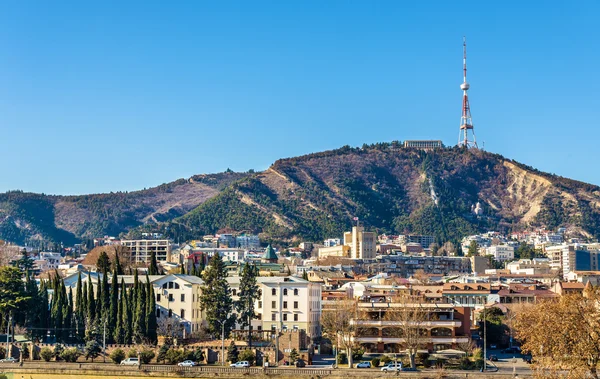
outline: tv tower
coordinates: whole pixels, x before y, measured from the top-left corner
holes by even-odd
[[[463,36],[463,83],[459,86],[463,92],[462,114],[459,133],[458,146],[464,146],[468,148],[475,147],[473,148],[478,148],[475,136],[471,115],[468,97],[468,91],[470,87],[467,81],[466,49],[466,38]],[[471,131],[472,139],[469,138],[469,130]]]

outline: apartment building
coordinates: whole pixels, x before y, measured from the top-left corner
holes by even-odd
[[[327,247],[333,247],[341,244],[341,239],[337,238],[329,238],[331,239],[326,239],[324,242],[324,246]]]
[[[150,262],[152,254],[154,251],[157,261],[171,261],[171,242],[168,240],[143,239],[141,240],[122,240],[121,244],[129,249],[131,260],[135,263],[139,263],[146,264]]]
[[[492,255],[496,261],[501,262],[505,262],[514,260],[514,247],[507,245],[493,245],[486,248],[486,255]]]
[[[417,325],[422,339],[423,348],[431,352],[449,349],[456,349],[459,345],[470,342],[471,316],[471,310],[467,307],[458,307],[451,304],[409,303],[357,302],[358,313],[359,318],[352,321],[359,326],[353,337],[354,341],[359,344],[369,353],[397,353],[403,350],[402,326],[406,323],[412,323]],[[413,318],[394,317],[394,313],[401,313],[406,307],[413,308],[418,308],[419,312],[406,312],[413,314]]]
[[[350,246],[350,259],[374,259],[376,256],[376,242],[377,238],[376,233],[364,231],[364,227],[358,226],[353,227],[351,232],[344,233],[344,245]]]
[[[253,330],[305,330],[309,338],[314,339],[321,335],[320,319],[321,315],[321,284],[314,283],[295,277],[258,277],[257,281],[262,295],[255,303],[256,311],[259,317],[257,320],[252,320]],[[226,278],[231,288],[234,300],[238,298],[240,279],[239,275]]]
[[[432,150],[443,147],[443,144],[441,140],[406,140],[403,144],[403,148],[411,148],[423,150]]]
[[[243,234],[236,237],[236,243],[237,247],[244,249],[252,250],[256,250],[260,249],[260,240],[258,236],[256,235]]]

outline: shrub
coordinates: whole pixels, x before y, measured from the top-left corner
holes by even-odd
[[[155,356],[155,354],[153,350],[147,349],[145,349],[140,352],[140,357],[141,363],[145,364],[149,364],[151,361]]]
[[[381,363],[382,361],[383,365],[385,365],[392,361],[392,360],[389,356],[385,355],[381,358]]]
[[[427,368],[428,367],[430,366],[429,357],[430,356],[429,353],[418,353],[416,357],[417,362]]]
[[[170,350],[170,345],[165,344],[160,347],[157,358],[157,362],[163,362],[165,361],[167,352]]]
[[[352,356],[353,362],[357,362],[361,360],[363,355],[364,355],[364,349],[360,348],[355,348],[357,349],[352,349]]]
[[[204,351],[200,348],[195,348],[197,349],[193,352],[193,356],[192,360],[193,360],[196,362],[201,362],[205,360]]]
[[[128,350],[127,355],[128,358],[136,358],[137,356],[137,352],[136,350],[132,348],[133,349]]]
[[[54,354],[52,350],[48,347],[45,347],[41,349],[40,354],[41,358],[46,362],[49,362],[54,356]]]
[[[125,359],[126,355],[125,353],[122,349],[118,348],[111,352],[110,357],[113,362],[117,364],[119,364]]]
[[[340,352],[338,353],[337,364],[342,364],[347,363],[347,354],[344,352]]]
[[[479,359],[483,359],[483,350],[480,348],[475,348],[472,353],[475,360]]]
[[[238,359],[239,357],[239,361],[248,361],[252,367],[253,364],[254,365],[255,358],[256,358],[254,353],[252,350],[246,349],[247,350],[242,350],[239,354]]]
[[[380,359],[378,358],[373,358],[371,361],[372,366],[374,367],[378,367],[380,363]]]
[[[178,363],[183,361],[186,359],[186,355],[188,355],[183,351],[184,350],[171,348],[166,354],[165,357],[167,363],[172,364]]]
[[[102,350],[101,347],[97,341],[92,340],[87,342],[84,348],[84,351],[86,360],[90,358],[92,359],[92,362],[94,362],[94,359],[99,356]]]
[[[81,355],[81,352],[76,348],[69,348],[64,350],[63,350],[60,355],[61,358],[67,362],[71,362],[72,363],[76,362]]]
[[[40,349],[38,347],[34,345],[32,349],[32,356],[33,360],[39,360],[41,359],[40,354]]]
[[[1,347],[0,348],[0,359],[2,359],[6,358],[6,352],[5,348]]]
[[[58,361],[60,360],[60,356],[64,349],[64,346],[61,344],[57,344],[54,346],[53,355],[56,361]]]

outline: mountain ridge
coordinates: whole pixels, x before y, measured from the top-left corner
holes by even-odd
[[[145,190],[127,193],[69,196],[51,196],[14,192],[0,193],[0,238],[21,242],[40,239],[72,241],[129,231],[133,237],[142,229],[163,230],[171,237],[180,239],[195,238],[221,230],[248,231],[261,234],[264,239],[275,242],[288,242],[302,239],[314,241],[340,235],[351,226],[353,217],[358,217],[367,228],[378,232],[432,234],[440,241],[460,239],[463,235],[488,229],[507,232],[535,226],[566,226],[585,237],[600,238],[600,186],[545,173],[495,153],[457,148],[443,148],[428,152],[400,147],[398,143],[379,143],[358,148],[347,147],[277,160],[265,171],[253,173],[230,173],[197,175]],[[470,210],[478,201],[483,205],[485,215],[477,217]]]

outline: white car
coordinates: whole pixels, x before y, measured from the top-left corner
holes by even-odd
[[[192,367],[197,365],[196,362],[189,360],[185,360],[185,361],[178,363],[178,366],[188,367]]]
[[[7,357],[9,358],[1,359],[0,362],[3,363],[13,363],[17,362],[17,359],[16,359],[12,357]]]
[[[367,361],[363,361],[365,362],[361,362],[356,365],[356,368],[370,368],[372,367],[371,362]]]
[[[119,364],[124,365],[131,365],[131,366],[135,365],[139,365],[139,359],[137,358],[128,358],[124,360]]]
[[[381,371],[385,372],[396,371],[402,371],[402,363],[398,362],[397,363],[391,362],[381,368]]]
[[[250,365],[248,361],[240,361],[232,364],[230,364],[230,367],[239,368],[246,368],[250,367]]]

